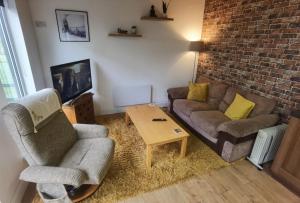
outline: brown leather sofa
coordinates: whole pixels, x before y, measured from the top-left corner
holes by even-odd
[[[225,160],[231,162],[239,159],[248,155],[251,150],[258,131],[261,129],[273,126],[278,122],[279,118],[278,114],[272,114],[276,104],[276,102],[270,99],[237,89],[226,84],[201,77],[199,82],[209,82],[209,92],[207,102],[202,102],[187,100],[188,87],[181,87],[168,89],[168,96],[170,103],[169,110],[177,119],[181,121],[194,133],[205,142]],[[224,113],[235,97],[236,93],[238,93],[256,104],[248,118],[234,121],[225,116]]]

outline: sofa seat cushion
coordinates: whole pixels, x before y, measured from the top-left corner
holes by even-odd
[[[190,116],[186,116],[188,115],[181,113],[183,112],[178,112],[174,111],[178,117],[191,127],[192,127],[191,123]]]
[[[192,112],[197,111],[202,111],[215,110],[217,107],[213,105],[207,104],[209,103],[195,101],[191,100],[181,99],[176,99],[173,104],[173,108],[176,113],[180,113],[179,112],[186,115],[186,116],[190,116]]]
[[[219,125],[227,121],[230,121],[230,119],[224,115],[221,111],[196,111],[191,114],[191,120],[192,124],[195,129],[201,129],[212,137],[216,138],[218,136],[218,132],[217,129]]]
[[[88,181],[83,184],[100,184],[106,173],[111,164],[114,152],[114,141],[108,138],[94,138],[92,139],[82,139],[77,141],[73,146],[67,153],[61,162],[60,166],[64,167],[69,168],[79,169],[86,173],[88,177]]]

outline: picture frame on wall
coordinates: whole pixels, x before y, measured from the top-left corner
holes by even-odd
[[[89,23],[88,16],[88,12],[84,11],[68,10],[56,9],[55,11],[60,41],[63,42],[90,42]]]

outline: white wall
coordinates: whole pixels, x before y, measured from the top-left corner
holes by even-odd
[[[49,67],[55,65],[88,58],[92,59],[93,71],[93,81],[94,85],[96,114],[100,114],[113,113],[119,110],[113,106],[112,95],[112,91],[115,86],[130,86],[148,84],[153,85],[153,102],[160,104],[167,104],[167,99],[166,90],[170,87],[186,85],[191,80],[194,60],[194,53],[187,52],[188,46],[188,41],[201,39],[203,14],[204,10],[204,0],[173,0],[169,10],[169,16],[175,18],[175,22],[161,22],[141,21],[140,16],[148,14],[151,2],[157,5],[157,9],[161,10],[161,0],[51,0],[29,0],[33,21],[46,21],[47,27],[35,27],[36,31],[42,64],[44,70],[47,86],[52,86]],[[60,42],[58,32],[55,14],[55,9],[63,9],[88,11],[89,19],[91,42]],[[139,31],[143,34],[143,38],[121,38],[107,37],[108,33],[115,30],[120,26],[127,29],[133,25],[137,25]]]
[[[39,53],[37,43],[30,13],[29,5],[27,0],[7,0],[5,7],[9,28],[12,38],[12,42],[14,46],[19,67],[23,78],[26,91],[29,94],[46,87],[44,78],[43,69],[41,65]]]
[[[37,43],[36,34],[34,30],[31,13],[30,14],[29,2],[26,0],[15,0],[16,2],[17,9],[23,36],[27,52],[27,56],[29,60],[30,68],[32,72],[32,76],[34,80],[35,89],[40,90],[46,87],[44,76],[43,69],[41,65],[40,57]]]
[[[21,0],[7,0],[5,8],[10,31],[12,35],[13,44],[17,53],[17,57],[21,71],[26,87],[27,92],[30,93],[34,92],[39,89],[45,87],[44,78],[39,60],[39,57],[34,36],[35,33],[32,25],[30,30],[30,25],[32,22],[28,2]],[[0,181],[1,179],[0,188],[0,202],[5,203],[18,203],[20,202],[28,184],[19,180],[19,174],[27,165],[16,146],[5,126],[2,118],[0,116]],[[0,90],[0,110],[7,102],[1,87]]]
[[[12,139],[9,134],[5,126],[4,127],[4,122],[0,116],[0,176],[0,181],[1,179],[0,188],[0,202],[5,203],[16,203],[20,202],[26,188],[27,184],[19,180],[19,175],[22,170],[26,167],[26,164]],[[7,102],[1,87],[0,89],[0,110]]]

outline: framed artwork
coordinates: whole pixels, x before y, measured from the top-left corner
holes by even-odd
[[[88,13],[85,11],[65,10],[57,9],[55,10],[56,14],[57,24],[58,28],[59,36],[61,42],[89,42],[90,40],[89,28],[88,17]]]

